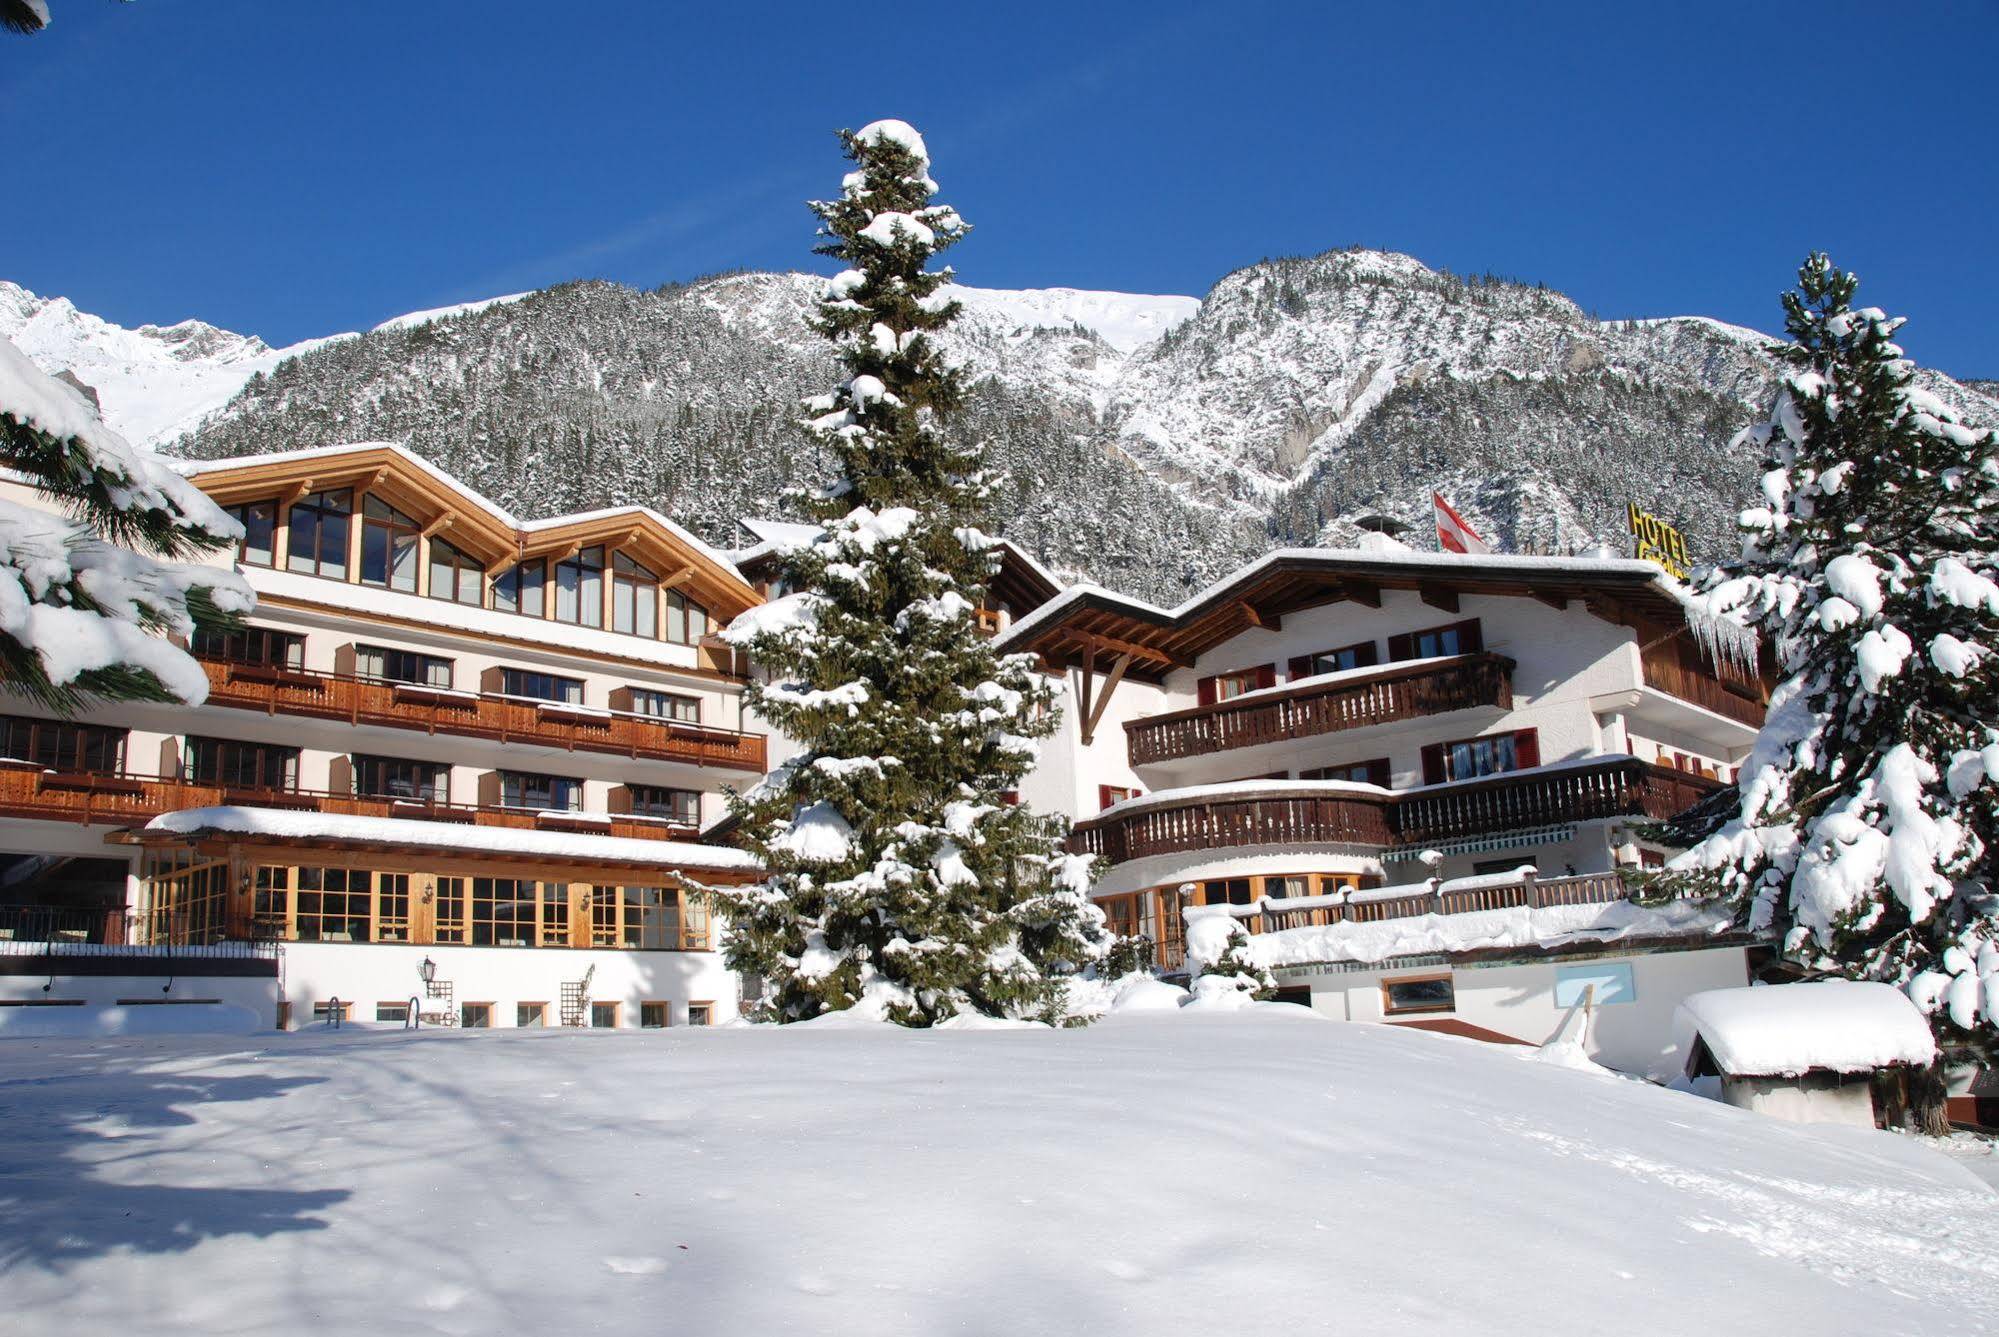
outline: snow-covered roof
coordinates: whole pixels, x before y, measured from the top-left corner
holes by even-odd
[[[681,868],[750,873],[758,871],[756,859],[746,851],[679,841],[664,841],[567,832],[456,824],[419,820],[229,806],[215,806],[169,812],[151,820],[144,830],[184,835],[232,834],[290,840],[330,840],[364,845],[447,850],[452,852],[658,866],[662,871]]]
[[[530,520],[517,516],[402,444],[388,441],[371,441],[308,447],[293,451],[210,459],[175,459],[169,463],[188,478],[248,468],[340,459],[345,456],[386,451],[438,484],[454,492],[487,514],[494,522],[527,535],[622,516],[646,519],[656,524],[711,562],[716,574],[749,590],[731,555],[717,549],[652,507],[632,504]]]
[[[1903,992],[1887,984],[1835,980],[1705,991],[1686,998],[1675,1013],[1675,1045],[1690,1054],[1695,1036],[1704,1042],[1721,1072],[1733,1076],[1796,1076],[1810,1071],[1862,1072],[1897,1064],[1925,1065],[1938,1053],[1927,1022]]]

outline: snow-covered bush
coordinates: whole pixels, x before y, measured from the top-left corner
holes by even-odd
[[[724,636],[750,653],[764,676],[749,688],[748,706],[802,745],[801,756],[738,804],[748,842],[770,872],[761,885],[729,894],[728,962],[764,981],[762,1016],[797,1021],[858,1005],[906,1025],[929,1025],[966,1012],[1018,1019],[1065,1020],[1065,981],[1104,952],[1103,914],[1089,901],[1090,861],[1061,853],[1062,825],[1012,800],[1055,722],[1052,690],[1030,656],[997,656],[975,617],[996,564],[995,543],[979,529],[989,490],[976,453],[947,433],[962,387],[932,341],[959,309],[928,261],[967,230],[953,209],[933,203],[927,150],[916,130],[901,121],[881,121],[842,136],[854,170],[836,200],[815,203],[826,253],[848,266],[827,283],[815,327],[831,341],[846,374],[832,392],[808,403],[809,428],[839,464],[839,478],[807,506],[825,526],[820,538],[781,555],[783,585],[793,594],[741,617]]]
[[[1250,955],[1250,937],[1240,922],[1225,911],[1220,909],[1191,916],[1186,925],[1186,958],[1190,975],[1190,987],[1196,999],[1213,1005],[1230,993],[1256,1000],[1265,1000],[1275,995],[1277,987],[1274,977]]]
[[[1779,676],[1765,724],[1741,773],[1739,811],[1717,832],[1676,861],[1673,872],[1731,897],[1748,927],[1776,935],[1786,956],[1810,971],[1900,984],[1931,1019],[1941,1044],[1999,1057],[1999,738],[1999,475],[1993,432],[1969,428],[1913,383],[1913,369],[1893,339],[1901,321],[1851,304],[1856,281],[1816,254],[1801,268],[1799,292],[1786,296],[1788,366],[1769,423],[1751,430],[1769,457],[1759,504],[1743,513],[1744,549],[1709,580],[1710,608],[1739,615],[1760,632]]]
[[[0,500],[0,673],[9,685],[63,714],[74,714],[91,698],[198,703],[206,698],[207,680],[199,665],[166,637],[188,638],[200,626],[222,626],[254,604],[250,589],[233,571],[175,560],[220,550],[241,536],[240,526],[158,457],[132,447],[101,422],[93,406],[72,387],[41,372],[12,343],[0,338],[0,465],[64,508],[71,517]]]

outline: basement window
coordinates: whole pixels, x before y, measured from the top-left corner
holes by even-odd
[[[1455,1008],[1453,979],[1448,975],[1434,975],[1382,981],[1383,1009],[1386,1015],[1401,1015],[1448,1012]]]

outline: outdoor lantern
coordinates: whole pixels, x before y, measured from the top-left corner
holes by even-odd
[[[431,985],[435,980],[437,968],[434,961],[427,957],[422,962],[419,968],[419,972],[423,983],[427,986]]]

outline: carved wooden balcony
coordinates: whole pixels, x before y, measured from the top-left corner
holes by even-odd
[[[1512,708],[1511,659],[1487,653],[1459,657],[1444,663],[1389,665],[1366,673],[1277,691],[1263,691],[1248,697],[1129,721],[1125,724],[1130,765],[1139,766],[1481,707]]]

